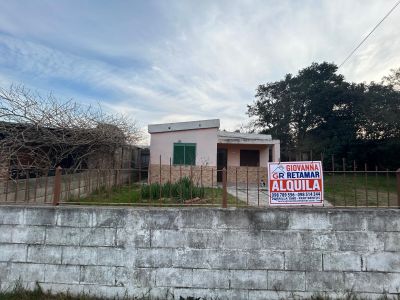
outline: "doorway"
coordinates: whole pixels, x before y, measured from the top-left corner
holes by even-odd
[[[222,170],[223,168],[227,168],[227,149],[222,148],[218,148],[220,149],[217,149],[217,182],[222,182]]]

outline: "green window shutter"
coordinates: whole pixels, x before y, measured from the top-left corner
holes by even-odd
[[[194,144],[187,144],[185,147],[185,165],[195,165],[196,163],[196,145]]]
[[[195,165],[196,163],[196,144],[192,143],[174,143],[173,154],[173,164],[176,165]]]
[[[174,143],[173,160],[173,164],[176,165],[180,165],[184,164],[185,152],[185,146],[184,144],[176,143],[175,145]]]

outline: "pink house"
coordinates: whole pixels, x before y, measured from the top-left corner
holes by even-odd
[[[222,181],[222,169],[226,168],[228,172],[228,182],[238,181],[242,183],[247,182],[257,182],[257,180],[264,180],[268,161],[280,161],[280,141],[272,139],[271,135],[219,131],[220,119],[214,119],[208,120],[148,125],[148,131],[151,135],[150,150],[150,163],[151,181],[173,181],[182,176],[193,176],[201,180],[203,184],[209,185],[216,181]]]

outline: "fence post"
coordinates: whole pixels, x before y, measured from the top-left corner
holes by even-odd
[[[400,209],[400,168],[399,169],[398,168],[396,172],[397,184],[397,194],[398,206]]]
[[[55,171],[54,185],[53,198],[53,203],[52,203],[54,206],[59,205],[60,200],[61,196],[61,178],[62,168],[59,166],[58,166]]]
[[[222,202],[222,206],[223,208],[227,208],[227,171],[225,167],[224,167],[222,171],[223,183],[223,187]]]

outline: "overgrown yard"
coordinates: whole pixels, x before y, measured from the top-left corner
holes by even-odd
[[[325,199],[335,206],[356,206],[389,207],[387,206],[397,207],[398,205],[396,185],[396,178],[394,173],[381,173],[377,174],[369,173],[367,177],[364,173],[337,173],[333,174],[328,172],[324,174],[324,179]]]
[[[172,184],[168,182],[161,185],[157,183],[147,184],[140,184],[126,185],[110,188],[102,187],[84,198],[78,199],[70,199],[69,203],[94,204],[110,204],[155,205],[212,205],[221,206],[223,190],[219,187],[204,187],[196,185],[185,177],[177,182]],[[246,204],[228,193],[227,199],[229,206],[240,206]]]

